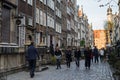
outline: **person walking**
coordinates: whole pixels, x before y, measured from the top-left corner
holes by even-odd
[[[77,67],[79,67],[79,64],[81,63],[79,63],[81,55],[81,52],[79,48],[77,48],[74,53],[75,61]]]
[[[91,61],[93,64],[93,58],[94,56],[93,51],[94,50],[90,49],[91,55]]]
[[[30,73],[30,77],[33,78],[35,74],[34,74],[36,66],[36,62],[37,56],[39,60],[39,55],[37,50],[34,46],[34,43],[32,41],[31,43],[27,50],[26,57],[27,62],[28,61]]]
[[[70,68],[70,64],[72,60],[72,52],[70,48],[71,47],[68,47],[65,53],[66,61],[67,68]]]
[[[104,58],[104,49],[103,48],[99,50],[101,51],[99,52],[100,54],[100,61],[103,62]]]
[[[53,57],[54,55],[54,51],[53,44],[51,44],[50,47],[50,52]]]
[[[99,62],[98,57],[99,57],[99,53],[97,47],[95,46],[94,50],[94,54],[95,64],[97,62],[98,63]]]
[[[59,47],[56,47],[55,53],[56,61],[57,68],[55,69],[59,69],[60,68],[61,70],[61,62],[62,54],[60,50],[59,51]]]
[[[84,50],[85,61],[85,65],[86,69],[89,68],[90,70],[91,60],[91,53],[88,46],[87,48],[86,46],[85,52]]]

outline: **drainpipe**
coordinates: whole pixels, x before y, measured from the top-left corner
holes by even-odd
[[[34,23],[33,21],[34,30],[33,33],[35,45],[36,45],[36,0],[32,0],[34,1],[34,7],[33,5],[34,11],[33,9],[34,13],[34,17],[33,15],[34,19]]]
[[[17,37],[16,42],[18,45],[19,47],[19,38],[18,37],[19,31],[18,27],[15,23],[16,31],[16,39]],[[17,4],[16,12],[16,16],[18,16],[18,0],[16,0],[16,6]]]
[[[54,25],[55,33],[54,31],[55,37],[55,45],[53,46],[56,46],[57,42],[56,38],[57,39],[58,38],[56,34],[56,0],[54,0]]]
[[[0,43],[1,41],[1,28],[2,24],[1,26],[2,22],[2,0],[0,3]]]
[[[48,5],[47,4],[47,0],[46,1],[46,45],[48,48],[48,27],[47,18],[47,14],[48,8],[47,10]]]

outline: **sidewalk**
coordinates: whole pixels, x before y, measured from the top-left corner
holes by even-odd
[[[80,68],[76,68],[75,62],[72,62],[71,64],[71,68],[67,68],[66,65],[62,65],[62,69],[56,70],[56,66],[49,66],[49,69],[41,72],[36,72],[35,77],[32,79],[29,77],[29,73],[24,71],[22,72],[16,73],[8,76],[7,79],[7,80],[114,80],[112,76],[112,74],[109,66],[108,63],[92,63],[90,71],[89,69],[85,69],[84,64],[84,60],[81,60],[80,63]]]

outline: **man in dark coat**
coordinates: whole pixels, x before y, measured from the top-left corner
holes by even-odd
[[[98,57],[99,57],[99,53],[97,47],[95,45],[94,51],[95,63],[97,62],[98,63],[99,62]]]
[[[50,47],[50,52],[53,57],[54,55],[54,51],[53,44],[51,44]]]
[[[77,68],[78,66],[79,68],[79,61],[81,56],[81,52],[79,48],[75,50],[74,55]]]
[[[72,53],[70,48],[68,47],[65,53],[66,61],[67,67],[70,68],[70,63],[72,60]]]
[[[91,53],[89,47],[85,47],[87,48],[84,50],[85,61],[85,65],[86,69],[89,68],[90,70],[91,60]]]
[[[34,43],[32,41],[31,43],[27,50],[26,57],[27,60],[29,65],[30,73],[30,77],[33,78],[34,76],[35,69],[36,65],[36,62],[37,56],[39,60],[39,55],[37,50],[34,46]]]

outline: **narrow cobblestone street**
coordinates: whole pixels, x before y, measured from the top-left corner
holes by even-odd
[[[49,69],[45,71],[40,72],[36,72],[36,74],[34,78],[32,79],[29,77],[29,73],[27,72],[23,72],[25,71],[17,73],[16,73],[8,76],[7,79],[8,80],[114,80],[112,76],[112,74],[108,63],[107,62],[105,63],[92,63],[90,71],[89,69],[85,69],[84,64],[84,60],[81,60],[80,63],[80,68],[76,68],[75,62],[72,62],[71,67],[72,68],[67,68],[66,65],[62,65],[62,69],[56,70],[56,66],[49,66]]]

